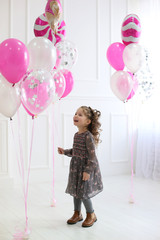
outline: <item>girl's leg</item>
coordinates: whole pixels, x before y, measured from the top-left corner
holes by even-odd
[[[91,199],[83,199],[83,203],[85,207],[86,211],[86,212],[91,213],[95,212],[94,211],[92,204],[92,203]]]
[[[80,213],[81,209],[82,200],[78,198],[73,197],[75,198],[73,198],[74,202],[74,211],[79,211]]]
[[[82,200],[80,199],[78,199],[74,197],[73,199],[74,203],[74,212],[73,216],[69,219],[68,219],[67,223],[70,224],[76,224],[78,222],[83,220],[83,218],[81,212],[81,206]]]
[[[91,227],[97,220],[96,216],[94,212],[94,209],[93,208],[91,199],[83,199],[83,203],[86,209],[86,211],[87,215],[85,220],[82,224],[82,227]]]

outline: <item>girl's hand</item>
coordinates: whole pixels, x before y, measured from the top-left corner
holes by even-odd
[[[85,181],[89,180],[90,176],[91,175],[86,172],[83,172],[83,179],[81,180]]]
[[[59,147],[58,148],[58,153],[63,155],[64,153],[64,149]]]

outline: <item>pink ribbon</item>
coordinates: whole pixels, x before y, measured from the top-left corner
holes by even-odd
[[[34,118],[32,118],[32,129],[31,140],[30,149],[29,162],[27,175],[26,184],[25,183],[25,177],[24,164],[23,151],[21,135],[21,124],[20,120],[19,111],[17,111],[18,125],[19,126],[18,131],[19,146],[20,154],[20,160],[19,162],[18,154],[16,151],[18,165],[21,178],[22,178],[22,182],[24,198],[25,210],[25,230],[22,232],[18,230],[13,236],[15,240],[18,239],[28,239],[30,232],[30,230],[28,224],[28,198],[29,180],[31,164],[32,149],[33,145],[34,127]],[[13,138],[13,139],[15,143],[15,138],[12,123],[11,125]]]
[[[55,191],[55,163],[54,154],[55,156],[54,150],[54,146],[55,148],[54,143],[54,125],[55,121],[54,114],[54,104],[52,104],[52,138],[53,150],[52,155],[53,153],[53,172],[52,187],[52,196],[51,203],[51,207],[55,207],[56,206]]]

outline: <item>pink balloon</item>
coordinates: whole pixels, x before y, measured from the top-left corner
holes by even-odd
[[[54,102],[60,99],[64,92],[66,87],[66,84],[64,76],[62,73],[63,72],[58,71],[60,72],[55,71],[54,73],[53,71],[53,78],[55,85],[55,95],[53,100]]]
[[[132,98],[135,94],[138,88],[138,81],[136,77],[135,77],[133,73],[129,72],[128,72],[130,75],[132,79],[133,83],[132,89],[127,99],[128,100]]]
[[[52,101],[53,97],[55,93],[55,86],[54,84],[52,74],[47,71],[32,71],[25,79],[21,84],[21,100],[26,109],[33,115],[37,115],[46,109]]]
[[[5,78],[6,78],[8,82],[15,84],[15,83],[19,82],[26,72],[29,64],[29,54],[26,46],[25,45],[25,44],[18,40],[13,38],[9,38],[11,39],[7,39],[0,44],[0,71]]]
[[[66,33],[66,29],[65,31],[66,25],[64,21],[65,20],[61,20],[58,24],[58,30],[56,34],[55,35],[49,24],[46,18],[46,17],[45,13],[41,15],[36,19],[34,26],[34,33],[36,37],[44,37],[49,39],[54,44],[55,44],[63,40],[64,40]]]
[[[61,70],[59,71],[62,72],[65,79],[66,86],[63,94],[61,98],[63,98],[67,96],[72,90],[73,89],[74,81],[72,73],[68,70],[66,69]]]
[[[122,71],[118,71],[116,72],[112,75],[110,83],[111,87],[111,88],[113,92],[120,100],[125,101],[126,101],[132,89],[133,84],[132,79],[129,73]]]
[[[27,113],[31,116],[32,116],[33,119],[34,115],[35,114],[32,114],[25,106],[21,100],[21,102],[22,104]]]
[[[108,61],[113,68],[118,71],[121,70],[123,70],[125,65],[123,59],[123,53],[125,46],[124,44],[117,42],[116,42],[112,44],[108,47],[107,52],[107,57]]]
[[[122,40],[123,42],[126,46],[132,43],[138,43],[140,38],[141,32],[141,27],[140,20],[138,16],[134,14],[130,14],[126,16],[123,21],[121,30]]]

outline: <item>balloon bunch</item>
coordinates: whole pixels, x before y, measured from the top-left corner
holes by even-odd
[[[123,43],[117,42],[113,43],[108,47],[107,52],[107,57],[108,61],[113,68],[117,71],[111,76],[110,85],[113,92],[121,101],[125,102],[132,98],[137,90],[139,84],[136,76],[135,75],[143,65],[145,58],[145,52],[143,48],[138,44],[140,38],[141,32],[141,26],[140,21],[138,16],[134,14],[128,14],[124,19],[122,24],[121,33]],[[125,72],[124,69],[126,66],[127,70]]]
[[[73,76],[70,70],[75,63],[77,56],[77,50],[72,42],[64,40],[62,42],[61,34],[57,33],[56,45],[51,41],[47,35],[36,37],[29,42],[27,46],[19,40],[13,38],[7,39],[0,44],[0,113],[7,117],[12,118],[21,104],[29,115],[33,117],[38,115],[48,107],[51,102],[55,102],[60,99],[66,97],[72,90],[74,82]],[[59,0],[58,3],[61,10],[62,10]],[[41,22],[42,26],[44,27],[43,23]],[[52,1],[48,1],[48,2],[52,3]]]
[[[44,14],[36,20],[34,30],[36,37],[29,42],[27,46],[18,39],[11,38],[7,39],[0,44],[0,113],[11,119],[17,111],[18,120],[19,120],[18,126],[20,130],[20,121],[18,109],[22,102],[22,105],[26,111],[33,119],[47,108],[52,101],[54,103],[58,100],[67,96],[72,90],[74,82],[72,73],[70,71],[76,60],[77,56],[77,50],[72,42],[64,40],[65,32],[65,22],[61,20],[62,8],[59,0],[53,1],[48,0]],[[27,205],[30,169],[31,163],[31,156],[33,143],[34,121],[32,121],[33,126],[32,131],[31,144],[29,158],[29,164],[26,181],[25,183],[24,168],[24,164],[21,138],[19,129],[20,162],[17,157],[21,177],[23,181],[23,185],[25,205],[25,209],[26,223],[25,232],[16,232],[15,239],[28,239],[29,231],[28,224]],[[53,157],[53,167],[54,165],[54,155]]]
[[[75,63],[77,58],[77,50],[74,44],[71,42],[65,39],[66,33],[66,29],[65,31],[66,25],[63,19],[62,18],[62,7],[60,1],[58,0],[52,1],[54,0],[48,0],[45,9],[45,13],[44,13],[37,18],[34,25],[34,33],[36,37],[43,37],[48,39],[55,45],[57,54],[56,61],[54,68],[51,72],[55,85],[55,95],[53,101],[54,102],[55,102],[60,99],[65,97],[71,92],[73,88],[74,82],[73,76],[70,70]]]

